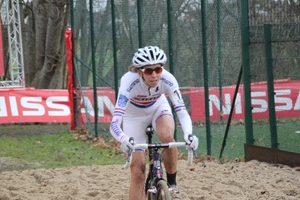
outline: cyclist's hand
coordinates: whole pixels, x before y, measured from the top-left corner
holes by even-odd
[[[123,140],[122,138],[121,146],[121,150],[127,155],[129,155],[130,154],[133,149],[134,151],[134,140],[133,138],[128,136],[124,136]]]
[[[197,150],[198,146],[198,139],[195,135],[189,134],[188,137],[185,137],[185,140],[187,144],[186,149],[187,147],[187,150],[193,149],[194,151]]]

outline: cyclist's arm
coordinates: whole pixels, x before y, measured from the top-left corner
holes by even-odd
[[[123,116],[114,114],[110,125],[110,132],[113,137],[119,142],[121,142],[121,141],[125,134],[124,133],[122,129],[121,130],[121,125],[123,118]]]
[[[190,116],[186,109],[185,104],[182,98],[179,88],[175,88],[174,90],[173,88],[169,94],[169,96],[171,100],[178,118],[181,125],[182,129],[183,130],[185,139],[187,138],[189,134],[192,134],[192,121]]]
[[[130,79],[129,81],[127,80],[131,78],[130,77],[130,75],[126,74],[121,78],[121,84],[118,93],[117,101],[115,106],[113,115],[112,120],[110,126],[110,132],[113,137],[119,142],[122,142],[122,138],[126,135],[125,134],[121,128],[121,126],[123,119],[124,114],[127,106],[130,100],[130,94],[127,90],[128,86],[128,81],[130,83]]]

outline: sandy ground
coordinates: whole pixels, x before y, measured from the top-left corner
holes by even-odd
[[[279,165],[272,165],[265,163],[254,161],[246,162],[230,162],[222,164],[215,160],[200,162],[190,167],[186,166],[186,161],[180,160],[178,164],[178,187],[184,200],[213,200],[217,199],[236,200],[252,200],[257,199],[280,200],[293,200],[300,199],[300,168],[291,168],[287,166]],[[128,199],[128,187],[130,176],[129,170],[122,169],[122,165],[115,165],[111,166],[98,166],[52,169],[27,170],[23,171],[6,171],[0,173],[0,200],[87,200],[123,200]]]

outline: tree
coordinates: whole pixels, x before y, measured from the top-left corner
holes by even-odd
[[[38,0],[30,2],[22,2],[21,18],[22,24],[24,59],[26,73],[25,74],[26,86],[30,86],[41,89],[49,88],[54,89],[63,88],[64,84],[63,82],[64,78],[66,64],[65,53],[64,33],[68,23],[69,9],[68,0]]]

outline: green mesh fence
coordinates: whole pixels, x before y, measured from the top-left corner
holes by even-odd
[[[300,133],[299,119],[300,113],[299,89],[300,77],[300,38],[299,17],[300,15],[299,2],[295,1],[273,1],[269,0],[263,1],[259,1],[249,0],[249,24],[250,46],[250,58],[251,78],[252,88],[258,87],[255,82],[266,82],[271,75],[274,80],[274,95],[275,109],[274,113],[269,114],[269,118],[265,119],[254,119],[253,124],[254,144],[267,147],[272,147],[295,152],[300,152]],[[270,109],[267,101],[263,100],[267,93],[260,93],[256,92],[256,95],[262,97],[255,97],[256,101],[253,111],[253,115],[258,115]],[[267,60],[268,56],[266,52],[266,48],[270,50],[271,59]],[[273,73],[269,75],[267,69],[271,69]],[[260,86],[268,86],[264,83]],[[267,41],[269,41],[269,45],[266,46]],[[269,64],[271,60],[272,65]]]
[[[230,112],[235,89],[242,63],[241,34],[241,9],[247,1],[235,0],[231,1],[211,0],[194,1],[172,0],[141,0],[137,1],[131,0],[95,0],[93,1],[71,1],[71,24],[73,32],[74,56],[74,66],[76,74],[74,81],[76,89],[75,108],[77,127],[85,127],[93,134],[100,136],[110,137],[108,128],[109,124],[109,118],[103,121],[101,113],[113,108],[114,93],[110,104],[102,95],[94,96],[95,92],[117,90],[120,78],[129,68],[133,54],[140,47],[151,45],[158,45],[165,51],[168,57],[166,68],[174,74],[178,80],[188,109],[192,114],[194,125],[194,133],[200,138],[200,147],[197,154],[211,155],[218,158],[223,147],[222,156],[230,158],[244,157],[244,144],[246,140],[243,101],[243,89],[239,89],[230,127],[227,122]],[[265,6],[271,5],[273,1],[248,1],[249,18],[249,33],[251,37],[251,82],[267,81],[264,60],[264,37],[263,26],[265,22],[273,23],[272,32],[280,31],[281,35],[272,35],[273,40],[279,40],[273,47],[275,79],[291,78],[296,80],[299,73],[299,34],[295,37],[287,37],[284,31],[293,27],[299,31],[296,20],[299,16],[296,11],[283,18],[291,21],[284,21],[275,16],[280,5],[282,15],[287,15],[293,7],[288,8],[282,4],[264,11]],[[255,144],[268,146],[271,142],[267,117],[263,119],[253,118]],[[282,147],[299,135],[295,135],[296,125],[288,134],[288,138],[281,139],[281,134],[278,135]],[[209,100],[205,101],[203,88],[206,84],[209,90]],[[96,101],[99,119],[95,121],[93,116]],[[182,139],[181,130],[178,123],[176,135],[178,140]],[[290,128],[290,124],[277,124],[279,132],[285,125]],[[211,112],[208,121],[205,115],[205,107]],[[227,129],[226,145],[222,146],[225,134]],[[89,98],[83,98],[85,93],[89,93]],[[283,67],[280,63],[284,63],[287,67]],[[299,151],[299,145],[295,144]]]

